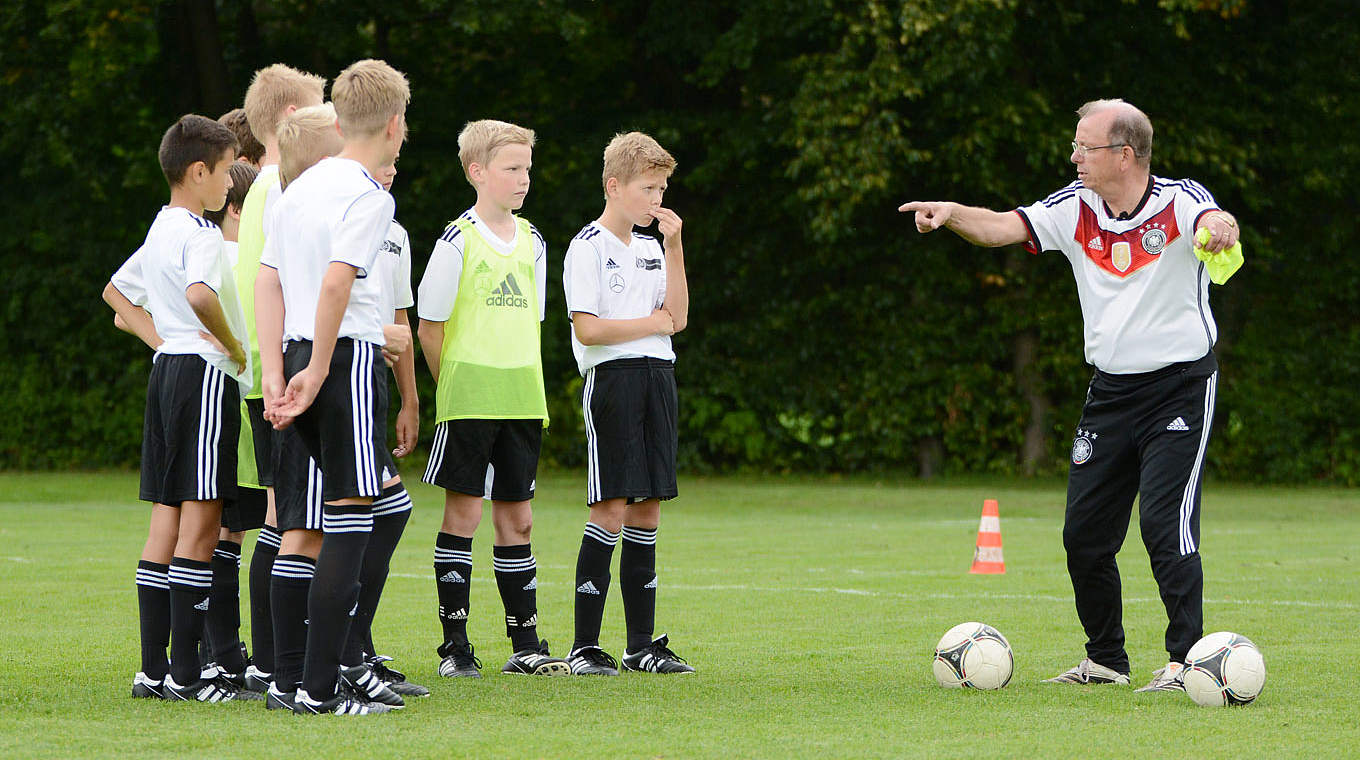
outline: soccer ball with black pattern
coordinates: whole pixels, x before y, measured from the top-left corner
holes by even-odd
[[[949,688],[999,689],[1009,684],[1013,671],[1013,652],[1007,640],[996,628],[977,622],[968,622],[953,627],[942,636],[936,647],[932,671],[940,685]]]
[[[1183,676],[1184,689],[1193,701],[1202,706],[1244,705],[1252,702],[1262,691],[1266,678],[1265,661],[1259,649],[1246,637],[1230,632],[1217,632],[1204,637],[1191,648],[1187,654]]]

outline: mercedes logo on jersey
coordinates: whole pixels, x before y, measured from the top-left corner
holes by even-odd
[[[616,293],[620,293],[624,290],[625,284],[624,278],[620,274],[616,273],[609,278],[609,287],[612,292]]]

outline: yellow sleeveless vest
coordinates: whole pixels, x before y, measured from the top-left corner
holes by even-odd
[[[470,220],[459,219],[454,222],[463,235],[463,268],[452,313],[445,326],[436,397],[436,422],[457,419],[543,419],[545,428],[548,421],[541,360],[537,286],[534,274],[534,252],[530,224],[517,216],[516,248],[508,255],[502,255],[481,237]]]

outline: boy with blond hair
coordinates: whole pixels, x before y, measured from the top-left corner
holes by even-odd
[[[564,282],[574,355],[584,379],[583,402],[588,458],[587,502],[590,514],[579,551],[575,583],[575,640],[568,660],[573,674],[618,675],[617,662],[599,646],[600,627],[609,584],[611,557],[622,533],[620,580],[627,630],[627,647],[622,660],[624,669],[657,673],[692,673],[695,669],[669,649],[668,636],[653,637],[656,592],[655,547],[661,501],[676,497],[677,396],[671,335],[685,328],[689,301],[679,215],[660,205],[676,160],[652,138],[638,131],[616,135],[604,151],[604,212],[573,239],[564,260]],[[656,222],[665,244],[633,230]]]
[[[228,128],[210,119],[190,113],[169,128],[162,139],[158,156],[171,191],[170,203],[159,212],[143,244],[115,274],[104,296],[126,325],[157,351],[148,385],[143,445],[141,498],[154,504],[149,535],[136,571],[142,634],[142,668],[134,680],[132,695],[180,701],[221,702],[235,700],[241,691],[227,679],[200,676],[198,649],[209,601],[212,573],[209,562],[219,534],[223,502],[236,497],[236,446],[240,423],[239,394],[250,382],[249,352],[243,318],[219,228],[202,217],[205,210],[222,208],[232,184],[229,170],[238,146]]]
[[[302,682],[295,695],[294,710],[302,714],[331,713],[358,715],[387,711],[388,705],[366,702],[348,689],[337,691],[337,678],[365,681],[372,673],[340,673],[341,653],[348,635],[351,612],[358,602],[361,564],[374,526],[373,507],[387,477],[380,453],[386,449],[387,382],[381,371],[382,348],[386,341],[379,301],[384,282],[374,259],[393,218],[394,202],[373,176],[396,157],[406,134],[405,113],[411,94],[405,76],[380,60],[355,62],[338,76],[331,89],[344,146],[338,156],[324,159],[294,179],[272,213],[256,287],[256,318],[261,339],[262,381],[267,417],[278,430],[294,425],[305,448],[323,473],[323,536],[307,600],[307,640]]]
[[[245,682],[252,691],[265,692],[269,686],[275,659],[271,597],[272,572],[281,545],[274,491],[274,438],[270,424],[264,419],[259,346],[254,309],[254,285],[265,240],[264,219],[280,195],[278,167],[279,155],[277,132],[281,118],[300,108],[322,105],[326,79],[279,63],[257,70],[246,93],[243,107],[251,133],[263,147],[259,174],[246,197],[242,212],[235,279],[245,308],[253,351],[254,374],[246,402],[250,419],[258,484],[267,490],[267,516],[256,543],[249,572],[253,662],[247,669]]]
[[[550,656],[547,644],[537,634],[536,563],[530,547],[531,507],[542,435],[547,419],[540,348],[540,324],[545,314],[546,246],[536,227],[512,212],[522,207],[529,188],[534,132],[506,122],[483,120],[467,124],[458,137],[459,155],[467,180],[477,191],[477,202],[447,227],[435,246],[419,289],[420,341],[436,385],[436,426],[425,481],[446,489],[444,517],[436,542],[434,563],[442,634],[440,674],[447,677],[479,677],[479,663],[467,635],[472,540],[483,514],[483,495],[492,501],[494,533],[493,564],[513,653],[501,671],[514,674],[565,675],[568,671],[565,661]]]

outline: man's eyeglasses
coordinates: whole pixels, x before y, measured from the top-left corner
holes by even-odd
[[[1080,156],[1084,159],[1089,152],[1102,149],[1113,148],[1122,148],[1128,144],[1113,144],[1098,146],[1089,146],[1083,145],[1075,141],[1071,143],[1072,151]]]

